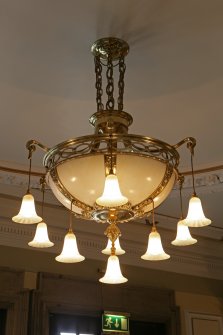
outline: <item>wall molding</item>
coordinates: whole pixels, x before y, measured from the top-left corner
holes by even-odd
[[[126,254],[122,258],[122,263],[128,265],[144,268],[162,270],[170,272],[192,275],[216,279],[223,279],[223,264],[222,257],[216,257],[216,253],[219,248],[217,244],[210,253],[208,257],[203,253],[206,252],[205,248],[198,248],[199,254],[194,252],[193,250],[188,249],[176,248],[172,246],[166,246],[166,251],[171,255],[171,259],[165,262],[144,262],[140,257],[145,251],[146,246],[139,242],[126,240],[123,237],[122,242],[122,247],[126,250]],[[1,245],[10,247],[26,249],[28,253],[34,250],[38,253],[38,249],[32,248],[28,246],[28,242],[32,240],[35,230],[35,225],[21,225],[10,222],[3,222],[1,219],[0,226],[0,231]],[[105,247],[106,238],[102,235],[90,232],[86,232],[78,230],[76,233],[80,252],[88,259],[97,260],[105,260],[105,256],[101,254],[101,250]],[[50,238],[56,245],[52,248],[41,249],[41,252],[51,253],[53,258],[61,252],[64,237],[66,229],[54,227],[49,227],[49,234]],[[210,243],[211,239],[207,242]],[[147,238],[144,242],[146,243]]]
[[[220,167],[216,167],[216,170],[208,169],[199,170],[199,174],[195,172],[195,187],[203,193],[209,193],[218,192],[223,190],[223,166],[218,166]],[[27,171],[23,170],[19,170],[8,168],[9,169],[0,166],[0,184],[6,185],[10,185],[22,187],[27,187]],[[31,188],[36,189],[40,189],[39,179],[43,174],[39,172],[33,172],[31,180]],[[186,174],[184,183],[183,187],[185,191],[189,189],[190,191],[192,188],[192,180],[191,175]],[[176,185],[173,190],[177,190],[178,186]]]
[[[210,330],[211,329],[208,330],[206,325],[212,325],[213,329],[213,332],[215,329],[215,333],[211,333],[213,335],[223,335],[223,323],[222,316],[212,315],[213,314],[198,313],[187,311],[185,311],[186,324],[187,334],[190,335],[200,335],[201,333],[205,335],[210,334]],[[207,332],[204,334],[202,330],[204,328],[206,328]],[[198,324],[196,326],[194,325],[197,320]],[[198,328],[202,327],[202,329]],[[200,322],[200,326],[199,325]]]

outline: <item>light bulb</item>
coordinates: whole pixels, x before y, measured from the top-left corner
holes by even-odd
[[[28,246],[39,248],[44,248],[51,247],[55,244],[49,240],[48,234],[47,227],[46,223],[42,221],[37,226],[35,235],[33,240],[27,244],[30,245]]]
[[[96,203],[101,206],[108,207],[114,207],[123,205],[127,203],[128,199],[124,196],[122,194],[120,190],[119,183],[117,176],[113,174],[110,174],[106,176],[103,194],[102,196],[96,199]]]
[[[115,241],[114,245],[115,249],[115,254],[118,256],[124,254],[125,254],[125,250],[122,249],[120,245],[119,236]],[[108,242],[106,248],[102,250],[102,253],[108,255],[112,254],[111,253],[112,243],[110,239],[108,237]]]
[[[18,215],[14,216],[12,219],[14,222],[24,224],[33,224],[38,223],[42,221],[42,218],[37,215],[35,208],[34,198],[31,193],[27,193],[27,194],[23,196],[21,207],[19,212]]]
[[[100,281],[100,282],[108,284],[119,284],[124,283],[128,281],[128,279],[123,276],[121,272],[119,261],[118,257],[115,255],[111,255],[108,259],[106,272],[104,276],[98,280]]]
[[[55,258],[58,262],[69,263],[74,263],[83,261],[86,258],[80,254],[77,246],[76,237],[71,229],[69,232],[65,235],[63,249],[60,255]]]
[[[183,220],[180,220],[177,225],[177,232],[176,239],[170,243],[176,246],[184,246],[191,245],[197,243],[197,240],[193,238],[192,237],[191,235],[188,227],[184,225]]]
[[[148,244],[147,250],[145,254],[140,257],[145,260],[156,261],[169,259],[170,257],[163,249],[161,240],[160,235],[156,230],[154,227],[149,235]]]
[[[202,207],[201,201],[198,197],[194,196],[192,196],[189,202],[189,206],[188,213],[186,219],[183,220],[183,224],[190,227],[199,227],[206,226],[211,224],[211,220],[207,219],[204,214]]]

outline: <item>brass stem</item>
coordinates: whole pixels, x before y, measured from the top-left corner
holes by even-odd
[[[32,156],[30,156],[29,161],[29,165],[28,180],[28,184],[27,193],[30,193],[30,189],[31,175],[32,161]]]
[[[40,178],[40,182],[42,194],[42,219],[43,217],[44,210],[45,194],[45,189],[46,183],[45,176],[44,176]]]
[[[72,229],[72,217],[73,215],[72,210],[72,206],[73,202],[71,199],[71,203],[69,217],[69,232],[70,232],[74,231]]]
[[[114,174],[113,167],[113,158],[112,153],[113,155],[112,148],[112,135],[108,135],[110,136],[110,142],[109,140],[110,144],[110,169],[109,174]]]
[[[179,175],[179,180],[178,178],[179,183],[180,199],[180,204],[181,216],[181,220],[182,220],[184,216],[183,215],[183,208],[182,193],[182,189],[184,180],[184,176],[183,175]]]
[[[110,209],[109,212],[109,222],[117,224],[116,223],[117,217],[117,213],[116,209]]]
[[[181,219],[183,219],[183,209],[182,194],[182,185],[180,185],[180,201],[181,215]]]
[[[151,228],[156,229],[155,223],[155,219],[154,206],[154,201],[152,198],[152,206],[153,204],[152,211],[152,223],[153,227]]]
[[[32,154],[36,149],[35,145],[30,141],[28,142],[27,143],[28,154],[29,164],[28,181],[28,186],[27,193],[30,193],[30,188],[31,176],[32,160]]]
[[[117,217],[116,209],[110,209],[109,214],[109,218],[108,222],[110,223],[106,230],[104,234],[109,238],[112,244],[111,249],[111,255],[115,255],[115,250],[116,250],[115,246],[115,242],[117,238],[121,235],[120,229],[118,228],[116,223]]]
[[[195,185],[194,169],[193,166],[193,152],[191,152],[191,167],[192,177],[193,191],[193,196],[195,197],[196,196]]]
[[[116,255],[115,254],[116,248],[115,247],[115,243],[114,239],[110,242],[112,242],[111,253],[112,256]]]

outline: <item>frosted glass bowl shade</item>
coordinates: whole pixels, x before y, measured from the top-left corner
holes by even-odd
[[[65,207],[70,208],[70,198],[78,200],[73,205],[73,211],[81,215],[83,208],[82,204],[87,207],[87,211],[91,212],[94,208],[96,200],[103,194],[105,179],[104,154],[98,154],[96,155],[90,155],[66,160],[56,166],[53,171],[48,172],[47,181],[53,192],[57,198]],[[167,174],[167,167],[166,163],[157,159],[131,154],[117,154],[116,161],[116,174],[118,178],[120,188],[122,195],[129,199],[132,208],[142,202],[156,192],[158,196],[154,199],[156,207],[163,202],[170,192],[175,182],[175,174],[174,170],[168,170],[168,177]],[[152,210],[152,205],[145,205],[144,212]],[[165,186],[160,189],[160,185],[164,182]]]

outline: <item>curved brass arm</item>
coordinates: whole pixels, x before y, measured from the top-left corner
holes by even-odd
[[[186,143],[187,145],[187,147],[190,151],[193,156],[194,152],[194,148],[196,145],[196,139],[192,137],[187,137],[185,138],[181,141],[174,145],[172,146],[176,149],[178,149],[178,148]]]
[[[36,146],[37,146],[43,150],[43,151],[48,152],[49,150],[50,149],[39,142],[35,140],[31,139],[33,140],[29,140],[26,144],[26,148],[29,150],[29,154],[28,159],[30,159],[32,155],[32,153],[36,150]]]

